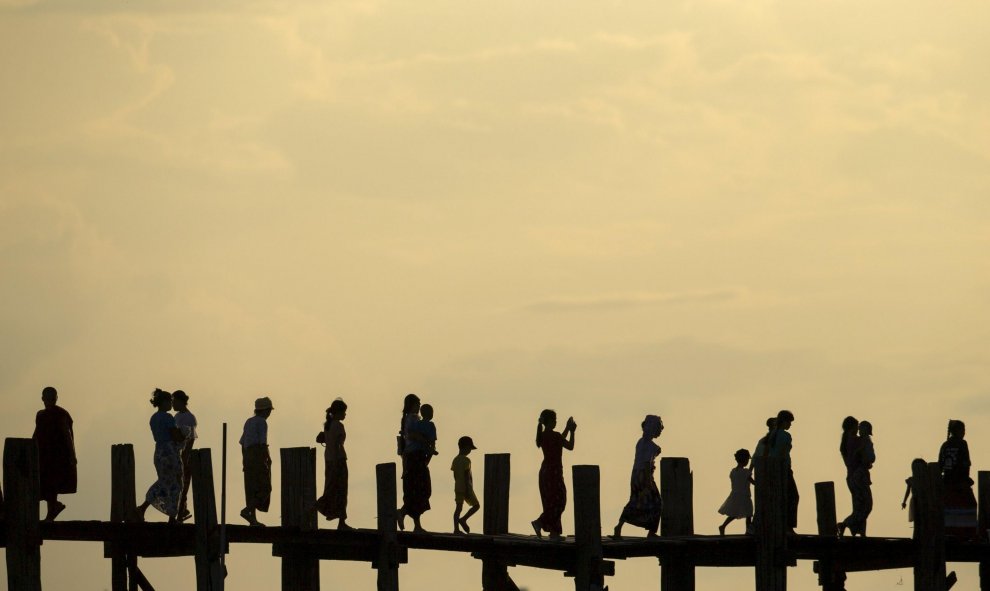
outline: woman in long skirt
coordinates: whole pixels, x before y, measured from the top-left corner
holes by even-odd
[[[557,420],[554,410],[544,409],[540,415],[536,436],[536,444],[543,452],[544,457],[539,474],[539,487],[543,511],[539,517],[531,522],[537,537],[542,537],[542,531],[548,531],[551,539],[558,539],[562,537],[561,517],[566,506],[566,488],[563,477],[562,456],[562,449],[573,450],[575,437],[576,425],[572,417],[568,419],[563,432],[559,433],[553,430]]]
[[[346,418],[347,404],[338,397],[327,410],[327,417],[324,425],[323,438],[326,446],[325,455],[325,482],[324,493],[317,501],[317,510],[328,520],[339,519],[338,529],[343,530],[353,529],[346,522],[347,515],[348,477],[347,459],[344,444],[346,435],[342,421]]]
[[[635,455],[630,482],[630,496],[614,529],[613,537],[617,539],[621,537],[621,530],[625,522],[646,529],[649,537],[655,536],[659,525],[662,503],[659,491],[654,478],[656,459],[662,450],[653,440],[660,436],[664,427],[661,418],[656,415],[647,415],[641,425],[643,434],[636,445]]]
[[[422,403],[416,394],[407,394],[404,400],[403,413],[400,429],[402,467],[403,506],[399,509],[397,522],[399,529],[404,529],[404,518],[409,515],[414,521],[414,531],[424,531],[420,521],[422,514],[431,509],[429,500],[432,493],[432,488],[428,463],[430,455],[423,438],[417,431],[416,426],[420,419],[419,414]]]
[[[150,505],[168,516],[169,523],[175,523],[182,490],[182,467],[179,443],[183,442],[184,436],[176,426],[173,416],[169,412],[172,408],[172,397],[170,393],[156,388],[150,401],[158,410],[150,418],[150,425],[155,443],[154,462],[157,474],[157,479],[148,490],[144,502],[137,507],[139,521],[143,521],[146,510]]]
[[[971,461],[967,442],[965,440],[965,424],[958,420],[950,420],[948,428],[948,437],[940,449],[938,462],[942,472],[945,494],[945,534],[969,539],[977,534],[977,502],[972,489],[973,481],[970,477]]]

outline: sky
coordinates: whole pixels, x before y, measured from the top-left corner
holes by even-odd
[[[326,407],[337,395],[347,400],[351,524],[375,528],[374,464],[392,461],[403,395],[414,391],[434,406],[440,441],[427,529],[447,530],[453,508],[452,480],[446,468],[460,434],[474,437],[479,489],[483,453],[512,453],[511,529],[523,533],[538,512],[536,420],[543,407],[578,421],[577,442],[564,463],[602,466],[602,527],[611,528],[626,500],[633,450],[645,413],[664,416],[663,456],[690,458],[695,479],[695,531],[715,534],[736,448],[755,446],[767,417],[786,407],[794,412],[794,467],[802,498],[798,532],[814,532],[814,482],[835,480],[840,518],[850,509],[838,447],[841,419],[850,414],[874,423],[876,451],[872,535],[910,536],[900,500],[913,457],[935,460],[949,418],[966,420],[975,470],[986,465],[990,419],[990,71],[986,2],[791,0],[420,1],[146,0],[0,0],[0,387],[3,437],[30,437],[43,386],[54,385],[75,421],[81,485],[60,520],[107,519],[110,444],[135,444],[139,500],[154,477],[148,399],[153,388],[185,389],[200,423],[200,446],[219,452],[224,421],[235,442],[257,396],[272,397],[271,447],[312,446]],[[111,575],[100,544],[47,543],[42,550],[45,588],[107,589]],[[404,590],[433,589],[437,571],[480,583],[480,563],[466,556],[414,551],[399,573]],[[278,589],[280,563],[265,548],[234,547],[227,588],[249,591]],[[141,566],[157,589],[189,589],[195,578],[190,558],[145,560]],[[372,589],[376,574],[367,564],[325,563],[324,589]],[[655,560],[619,561],[612,589],[655,589],[660,575]],[[752,569],[701,569],[699,591],[751,585]],[[519,586],[550,591],[572,588],[559,573],[511,569]],[[893,588],[910,570],[851,576],[850,588]],[[792,589],[817,589],[809,562],[789,571]],[[228,470],[231,515],[244,502],[237,462]],[[961,567],[959,591],[978,589],[975,568]],[[278,458],[273,507],[279,507]]]

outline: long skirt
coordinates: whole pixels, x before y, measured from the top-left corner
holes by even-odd
[[[563,470],[561,465],[552,466],[544,462],[541,466],[539,474],[539,487],[543,511],[537,520],[541,525],[542,529],[549,532],[558,534],[562,533],[561,517],[566,507],[567,491],[563,476]]]
[[[272,488],[271,471],[271,464],[267,445],[251,445],[242,449],[243,468],[246,506],[266,513],[269,508]]]
[[[786,493],[788,525],[792,529],[797,528],[799,498],[799,494],[792,470],[788,469],[788,484]]]
[[[317,510],[329,520],[338,518],[346,520],[347,514],[346,510],[348,490],[348,469],[346,459],[326,463],[324,493],[317,501]]]
[[[194,444],[194,440],[189,440],[181,445],[180,457],[182,464],[182,489],[179,506],[179,513],[180,515],[188,511],[188,497],[191,481],[191,454]]]
[[[970,538],[977,535],[977,502],[973,492],[971,484],[963,483],[947,483],[945,487],[945,534],[962,538]]]
[[[156,443],[154,459],[157,475],[157,479],[147,491],[145,501],[159,511],[171,517],[176,515],[179,501],[182,490],[182,465],[177,445],[173,442]]]
[[[843,522],[851,534],[866,535],[867,520],[873,508],[873,502],[870,473],[865,467],[860,467],[849,473],[846,479],[852,501],[852,512]]]
[[[426,451],[413,451],[405,455],[403,479],[403,505],[402,510],[407,516],[418,517],[430,509],[430,498],[432,494],[431,478],[428,463],[430,456]]]
[[[662,504],[659,491],[654,479],[653,467],[647,467],[634,470],[631,477],[630,488],[630,497],[620,516],[621,521],[655,532],[659,526]]]

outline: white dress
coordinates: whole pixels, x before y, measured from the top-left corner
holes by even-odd
[[[736,467],[730,472],[731,492],[727,498],[718,510],[718,513],[733,518],[744,518],[753,516],[753,504],[750,491],[750,482],[751,468],[746,468]]]

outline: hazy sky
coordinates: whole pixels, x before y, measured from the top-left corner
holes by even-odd
[[[987,2],[800,1],[399,1],[0,0],[0,391],[7,405],[0,424],[3,436],[30,436],[43,385],[55,385],[75,420],[82,475],[63,519],[107,518],[110,443],[135,443],[139,498],[154,477],[147,397],[154,387],[186,389],[201,425],[201,445],[219,450],[221,422],[230,422],[234,444],[255,397],[268,393],[275,403],[270,435],[273,448],[311,445],[326,406],[337,395],[347,399],[352,524],[374,528],[374,464],[393,460],[402,395],[413,390],[435,405],[441,455],[433,466],[435,498],[423,525],[446,530],[453,506],[448,464],[460,434],[474,436],[479,489],[485,452],[513,453],[511,526],[522,533],[539,510],[536,476],[541,455],[531,441],[541,407],[578,420],[577,446],[564,462],[602,465],[602,524],[610,529],[628,495],[628,473],[643,414],[664,415],[663,455],[690,457],[695,471],[695,529],[715,534],[735,449],[755,446],[766,417],[785,406],[796,413],[794,467],[803,498],[799,531],[814,532],[813,482],[835,480],[840,518],[850,509],[837,445],[845,414],[873,420],[877,453],[871,534],[909,536],[899,501],[912,457],[935,458],[948,418],[966,419],[975,466],[988,467],[990,411],[990,80]],[[45,588],[101,591],[110,584],[101,545],[47,543],[43,551]],[[480,563],[462,555],[414,552],[399,573],[404,590],[434,589],[437,568],[480,584]],[[279,563],[266,549],[237,546],[230,558],[230,590],[278,589]],[[157,589],[189,589],[194,577],[191,559],[142,561]],[[324,589],[373,589],[375,573],[365,564],[325,563]],[[659,575],[655,560],[618,562],[613,589],[656,589]],[[753,570],[699,570],[699,591],[750,586]],[[573,588],[560,574],[513,568],[517,583],[540,591]],[[885,589],[910,572],[854,575],[849,585]],[[817,588],[808,562],[789,572],[797,591]],[[230,474],[232,515],[243,503],[237,453]],[[963,568],[957,590],[976,590],[975,569]]]

